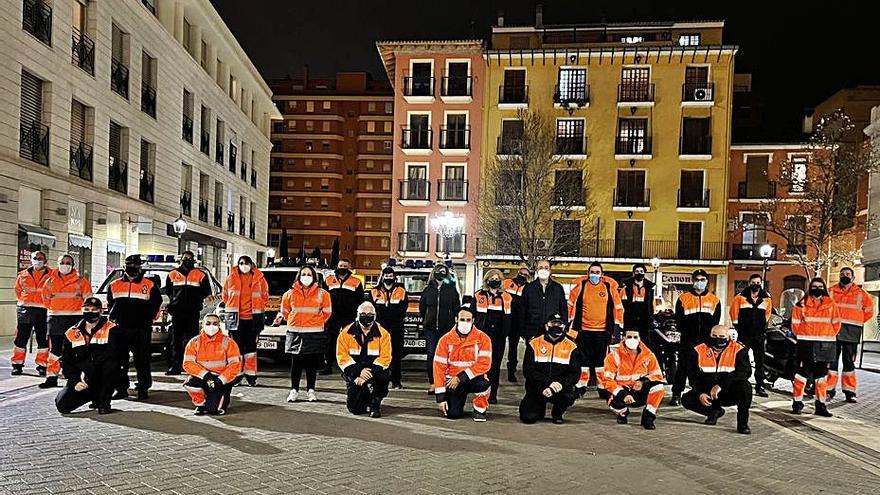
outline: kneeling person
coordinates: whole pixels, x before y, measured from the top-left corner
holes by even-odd
[[[98,298],[88,297],[82,304],[82,320],[65,332],[61,355],[60,364],[67,381],[66,385],[57,395],[55,401],[58,411],[65,415],[87,403],[91,403],[91,407],[98,409],[99,414],[111,413],[111,400],[117,375],[116,356],[118,341],[115,325],[102,315],[102,303]]]
[[[389,368],[392,358],[392,347],[390,334],[376,322],[376,310],[372,303],[363,301],[357,309],[357,321],[342,328],[337,338],[336,357],[347,387],[347,395],[346,404],[349,411],[356,415],[364,414],[369,407],[370,417],[381,418],[381,401],[388,393],[390,378]]]
[[[724,412],[723,407],[737,405],[737,431],[742,434],[751,434],[748,424],[749,410],[752,400],[752,388],[748,380],[751,375],[751,368],[747,348],[738,342],[730,340],[728,327],[717,325],[711,329],[709,343],[703,343],[696,346],[689,357],[689,380],[693,388],[682,397],[682,404],[685,408],[706,416],[705,424],[715,425]]]
[[[580,364],[578,360],[577,345],[574,340],[566,334],[564,322],[560,314],[550,315],[543,334],[530,340],[526,348],[523,364],[526,392],[519,406],[520,420],[527,424],[532,424],[545,417],[547,402],[552,404],[551,416],[554,424],[562,424],[564,412],[575,402],[575,388],[580,376]]]
[[[465,402],[468,394],[473,393],[474,422],[485,422],[491,386],[486,375],[491,366],[492,347],[490,337],[473,325],[473,310],[468,306],[462,306],[455,317],[456,326],[441,337],[437,344],[433,362],[433,372],[436,398],[440,412],[450,419],[457,419],[463,416]]]
[[[645,406],[641,417],[641,424],[645,429],[654,430],[657,411],[664,395],[663,375],[656,357],[650,349],[642,342],[638,328],[632,328],[625,331],[623,345],[611,350],[605,358],[603,378],[605,389],[610,391],[609,407],[617,416],[618,424],[626,424],[630,408]]]
[[[183,385],[196,408],[193,414],[202,415],[207,413],[219,415],[225,414],[228,409],[233,381],[242,373],[242,357],[238,346],[234,340],[221,332],[219,315],[209,314],[204,317],[204,323],[198,335],[190,340],[186,346],[183,359],[183,370],[189,377]]]

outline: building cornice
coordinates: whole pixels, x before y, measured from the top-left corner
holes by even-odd
[[[670,46],[583,47],[522,49],[488,50],[484,53],[484,58],[487,63],[495,62],[500,66],[504,61],[509,64],[529,62],[533,64],[537,61],[544,62],[549,59],[554,63],[558,59],[566,63],[579,64],[606,63],[613,64],[616,60],[623,63],[629,58],[637,63],[710,63],[713,59],[719,64],[724,56],[732,57],[737,53],[738,47],[734,45],[707,45],[690,47]]]

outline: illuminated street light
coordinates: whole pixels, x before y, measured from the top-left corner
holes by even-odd
[[[457,236],[459,236],[464,232],[465,222],[464,216],[454,214],[447,209],[443,214],[434,216],[431,220],[431,224],[432,228],[439,236],[445,240],[444,245],[444,253],[446,261],[450,259],[450,241]]]
[[[768,269],[769,260],[773,254],[774,248],[772,245],[764,243],[759,249],[759,253],[763,260],[762,279],[762,287],[766,290],[767,285],[766,276]]]

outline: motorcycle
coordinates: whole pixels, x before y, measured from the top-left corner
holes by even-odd
[[[679,353],[680,348],[681,334],[678,330],[673,311],[668,309],[659,312],[654,315],[653,324],[653,332],[649,346],[654,351],[666,379],[667,383],[671,383],[675,375],[680,358]]]
[[[802,290],[794,288],[783,291],[779,309],[774,309],[769,321],[766,336],[764,350],[764,366],[767,385],[772,388],[776,380],[782,378],[788,380],[793,380],[798,365],[796,354],[796,339],[791,329],[791,314],[793,306],[805,295]]]

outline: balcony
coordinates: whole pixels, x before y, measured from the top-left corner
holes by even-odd
[[[699,212],[704,213],[709,211],[710,205],[710,190],[706,189],[689,190],[679,189],[677,200],[677,210],[680,212]]]
[[[412,179],[408,180],[399,180],[399,201],[402,206],[425,206],[429,203],[431,186],[429,181],[425,179]]]
[[[257,188],[257,173],[255,169],[252,169],[251,172],[250,177],[250,181],[251,187],[256,188]]]
[[[398,234],[398,251],[401,253],[412,253],[411,255],[419,254],[425,257],[428,253],[429,234],[425,233],[416,233],[402,232]]]
[[[761,243],[756,243],[752,244],[732,244],[731,254],[732,260],[743,260],[764,261],[760,254],[760,248],[765,244]],[[769,259],[772,260],[777,260],[777,248],[776,244],[770,244],[773,248],[772,253]]]
[[[586,209],[586,205],[583,185],[581,181],[559,181],[554,184],[551,210],[559,210],[564,212],[577,211],[581,211]],[[502,198],[502,201],[507,200],[510,205],[509,198]]]
[[[700,83],[685,83],[682,87],[682,106],[703,107],[710,107],[714,105],[714,83],[710,82],[702,82]]]
[[[712,135],[682,135],[680,139],[679,155],[679,159],[684,160],[710,160],[712,157]]]
[[[210,156],[210,133],[203,129],[200,132],[200,150],[204,155]]]
[[[473,78],[470,76],[444,76],[441,80],[441,100],[447,103],[469,103],[472,101],[473,87]]]
[[[460,258],[464,256],[466,252],[466,243],[467,235],[462,233],[449,238],[446,238],[436,233],[435,244],[438,258],[448,254],[453,258]]]
[[[93,179],[93,151],[92,147],[84,143],[78,143],[70,145],[70,174],[80,178],[91,182]]]
[[[649,107],[654,106],[655,97],[654,92],[655,85],[652,83],[631,83],[627,84],[620,84],[618,87],[618,107]]]
[[[727,260],[727,244],[723,242],[707,242],[670,240],[614,239],[580,238],[579,243],[563,246],[556,246],[556,250],[565,250],[565,257],[591,259],[610,259],[645,262],[655,257],[665,260],[701,260],[720,261]],[[477,256],[488,258],[500,256],[517,256],[519,247],[514,245],[500,245],[496,239],[477,239]],[[548,249],[554,246],[548,241],[546,254],[550,254]]]
[[[141,171],[141,176],[139,184],[139,199],[149,203],[154,203],[154,175],[147,170],[142,168]]]
[[[215,162],[222,166],[224,163],[224,146],[222,142],[218,141],[215,144]]]
[[[203,198],[199,200],[198,213],[198,220],[207,223],[208,221],[208,217],[209,205],[207,199]]]
[[[252,220],[251,219],[249,226],[249,237],[250,239],[255,240],[256,234],[256,223]]]
[[[112,90],[127,100],[129,95],[129,70],[123,63],[115,58],[111,59],[111,76],[110,81]]]
[[[522,149],[523,141],[521,137],[501,135],[497,138],[496,147],[496,154],[500,156],[520,156],[522,153]]]
[[[439,180],[437,190],[437,199],[439,204],[443,206],[460,206],[464,204],[468,201],[468,180],[454,179],[452,180]]]
[[[634,137],[618,136],[615,143],[615,159],[620,160],[648,160],[652,159],[652,136],[638,136]]]
[[[501,85],[499,88],[498,109],[523,109],[528,107],[528,85]]]
[[[223,219],[222,212],[223,214],[222,206],[216,205],[214,209],[213,222],[214,226],[218,228],[223,228]]]
[[[49,165],[49,128],[38,121],[26,121],[22,120],[20,123],[20,149],[19,156],[27,160],[44,165]]]
[[[191,144],[193,143],[193,122],[192,118],[186,115],[182,115],[182,138],[187,142]]]
[[[108,174],[108,188],[115,191],[123,194],[127,194],[127,181],[128,177],[127,164],[125,161],[111,156]]]
[[[180,196],[180,205],[182,214],[188,216],[186,217],[191,217],[191,211],[192,195],[191,191],[183,190]]]
[[[590,102],[590,88],[589,84],[571,84],[565,92],[560,92],[558,84],[554,88],[553,99],[555,107],[569,110],[573,110],[581,108],[588,107]]]
[[[144,82],[141,89],[141,111],[154,118],[156,117],[156,89]]]
[[[230,144],[229,151],[230,149],[229,158],[229,171],[234,174],[236,173],[237,169],[237,148],[230,140]]]
[[[90,75],[94,76],[94,68],[95,46],[94,41],[86,35],[74,27],[72,33],[72,63],[77,66]]]
[[[227,215],[227,223],[226,230],[231,233],[235,233],[235,214],[232,212],[228,212]]]
[[[39,40],[47,45],[51,46],[52,20],[52,8],[46,4],[43,0],[24,0],[23,5],[23,19],[22,26],[25,31],[31,34]]]
[[[403,77],[403,96],[405,101],[409,103],[432,103],[434,100],[434,93],[435,77],[408,77]]]
[[[445,125],[441,126],[439,148],[440,153],[444,155],[466,155],[470,148],[470,127],[448,129]]]
[[[618,187],[614,189],[613,200],[613,211],[650,211],[650,189],[646,188],[634,188]]]
[[[584,136],[563,137],[557,136],[555,143],[555,152],[557,156],[561,156],[564,159],[586,159],[586,141]]]
[[[240,236],[245,236],[247,231],[246,230],[246,221],[244,217],[239,218],[239,228],[238,232]]]
[[[742,199],[772,199],[777,197],[777,185],[775,181],[762,181],[750,182],[742,181],[738,183],[737,194],[737,198]]]
[[[405,126],[402,131],[400,147],[405,155],[427,155],[432,152],[433,142],[433,129],[422,127],[411,128]]]

